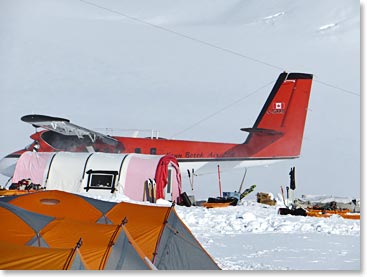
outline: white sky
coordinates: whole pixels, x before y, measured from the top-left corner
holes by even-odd
[[[290,184],[288,173],[291,166],[296,166],[297,194],[323,194],[358,197],[360,193],[360,22],[360,2],[348,0],[325,0],[319,1],[299,0],[216,0],[134,1],[92,0],[79,1],[69,0],[0,0],[0,88],[1,98],[0,121],[2,137],[0,157],[26,146],[34,129],[19,119],[25,114],[36,113],[68,118],[74,123],[89,128],[158,129],[161,136],[183,139],[235,142],[241,143],[246,138],[239,128],[251,127],[268,95],[272,85],[196,125],[201,120],[270,82],[275,80],[283,70],[313,73],[314,77],[301,159],[264,168],[248,169],[245,186],[255,183],[259,191],[279,192],[279,187]],[[216,174],[196,178],[198,198],[218,193]],[[222,173],[223,191],[231,191],[239,187],[244,171]],[[184,185],[190,186],[185,178]]]

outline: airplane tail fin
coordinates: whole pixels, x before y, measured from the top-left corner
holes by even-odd
[[[310,94],[313,75],[304,73],[287,73],[285,72],[280,74],[268,98],[252,128],[246,128],[240,129],[250,133],[245,143],[251,150],[253,157],[298,157],[300,154]]]

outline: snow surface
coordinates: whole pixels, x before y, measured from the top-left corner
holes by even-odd
[[[257,203],[254,195],[249,195],[236,206],[209,209],[199,206],[184,207],[176,205],[175,208],[179,216],[206,250],[223,270],[235,271],[240,270],[263,271],[292,270],[330,270],[357,271],[361,270],[361,255],[360,220],[345,219],[338,215],[333,215],[329,218],[323,218],[283,215],[278,215],[278,209],[284,207],[279,194],[276,199],[277,204],[273,206]],[[350,202],[350,199],[337,198],[321,196],[311,196],[306,199],[312,201],[327,201]],[[156,204],[170,207],[171,203],[165,200],[159,199]],[[124,201],[136,203],[142,203],[125,198]],[[103,200],[116,201],[112,198]],[[150,203],[144,202],[148,205],[155,205]]]
[[[337,215],[333,215],[329,218],[323,218],[283,215],[278,215],[278,209],[284,207],[279,193],[275,199],[277,203],[274,207],[256,202],[256,194],[253,192],[247,196],[236,206],[208,209],[201,206],[193,206],[189,207],[174,205],[179,216],[206,250],[223,270],[234,271],[242,270],[261,271],[296,270],[332,270],[357,271],[361,270],[361,255],[360,220],[345,219]],[[97,199],[115,202],[124,201],[139,204],[149,205],[172,206],[171,202],[159,198],[156,204],[131,200],[126,197],[119,199],[111,197],[96,197]],[[312,195],[305,198],[310,201],[327,201],[350,202],[351,199]],[[81,195],[89,196],[85,192]]]
[[[336,215],[329,218],[321,218],[284,215],[277,214],[277,210],[282,205],[272,206],[257,203],[253,200],[245,200],[241,205],[224,208],[207,209],[202,207],[188,207],[176,206],[179,215],[192,232],[205,248],[213,257],[220,267],[225,270],[350,270],[361,270],[360,251],[360,220],[346,220]]]

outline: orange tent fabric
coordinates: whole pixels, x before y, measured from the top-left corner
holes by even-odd
[[[81,258],[87,269],[103,269],[107,259],[109,251],[116,239],[118,238],[120,231],[118,227],[114,225],[99,224],[77,221],[70,219],[59,219],[61,220],[56,220],[47,225],[44,229],[41,230],[40,234],[47,244],[52,248],[59,248],[72,247],[74,241],[82,238],[83,247],[80,250]],[[112,235],[116,232],[115,236]]]
[[[35,236],[36,236],[36,232],[25,222],[19,217],[13,213],[6,209],[0,207],[0,217],[3,223],[0,229],[0,239],[3,239],[11,241],[16,242],[21,245],[25,244],[29,241]]]
[[[117,203],[115,203],[91,199],[74,194],[55,190],[51,190],[47,191],[40,191],[16,196],[4,197],[1,201],[6,201],[14,205],[33,212],[58,218],[67,218],[84,221],[96,222],[104,217],[104,211],[100,209],[95,205],[93,205],[94,202],[101,203],[106,206],[105,210],[108,210]]]
[[[34,213],[23,209],[5,202],[0,202],[0,218],[2,223],[3,223],[0,229],[0,241],[12,242],[17,244],[24,245],[31,245],[46,246],[39,235],[39,233],[44,227],[55,219],[54,217],[51,217]]]
[[[33,193],[10,198],[8,203],[36,213],[54,217],[68,219],[68,222],[77,221],[94,223],[98,221],[101,217],[105,217],[105,222],[109,222],[116,225],[120,224],[125,217],[127,220],[126,228],[146,256],[152,261],[153,255],[160,235],[164,227],[164,221],[172,207],[167,207],[128,203],[123,202],[119,203],[114,203],[111,209],[105,215],[83,198],[77,195],[60,191],[42,191]],[[17,233],[21,230],[22,235],[26,237],[19,241],[23,242],[28,240],[35,235],[33,231],[19,218],[14,221],[12,236],[20,237]],[[65,228],[65,234],[71,233],[75,240],[79,238],[74,237],[75,232],[75,228],[69,228],[58,221],[59,228]],[[18,229],[17,224],[24,227],[24,229]],[[53,244],[53,247],[60,247],[60,244]],[[27,229],[29,234],[24,233]],[[1,231],[6,232],[6,228]],[[55,226],[56,222],[51,225]],[[43,230],[43,237],[45,235]]]
[[[165,225],[165,221],[171,210],[171,207],[154,206],[150,206],[131,203],[121,202],[112,208],[106,215],[111,222],[115,224],[125,218],[127,219],[126,228],[148,258],[152,260],[154,255],[155,250],[157,243]]]
[[[17,245],[42,246],[55,249],[62,248],[73,248],[76,241],[81,241],[83,247],[79,250],[82,263],[85,269],[104,269],[107,267],[111,269],[149,269],[153,267],[145,261],[145,256],[131,237],[123,227],[124,221],[117,225],[105,224],[101,224],[76,220],[68,218],[60,218],[58,219],[27,211],[21,208],[8,203],[0,202],[0,217],[3,222],[7,222],[0,229],[0,241]],[[0,256],[0,262],[4,261],[4,257]]]
[[[86,223],[94,224],[100,221],[112,224],[110,229],[106,228],[105,232],[110,235],[114,227],[126,219],[127,223],[123,226],[128,241],[140,258],[144,260],[149,268],[168,269],[220,269],[214,261],[179,218],[173,206],[161,206],[149,204],[126,203],[128,202],[115,203],[89,199],[68,193],[57,191],[48,191],[12,197],[3,200],[9,203],[47,215],[65,219],[63,223],[52,222],[45,230],[57,224],[67,236],[73,237],[71,221],[77,219]],[[59,247],[65,243],[52,233],[50,239],[45,233],[41,233],[46,240],[50,240],[55,247]],[[100,232],[91,227],[85,237],[92,242],[97,238],[92,235]],[[88,247],[82,250],[82,258],[87,256],[97,249],[89,249],[90,253],[85,252]]]
[[[122,252],[120,248],[115,250],[112,249],[121,235],[122,235],[128,231],[121,229],[122,225],[114,225],[100,224],[77,221],[70,219],[59,219],[61,220],[56,220],[47,225],[40,233],[42,237],[50,247],[55,248],[68,247],[72,246],[72,242],[81,237],[83,241],[83,246],[80,250],[81,257],[86,269],[105,269],[106,264],[107,264],[111,254],[114,251],[120,255],[127,254]],[[139,257],[142,259],[145,257]]]
[[[62,270],[71,269],[77,263],[75,257],[78,253],[78,250],[74,251],[70,248],[57,249],[26,246],[9,243],[0,241],[0,269],[3,270]]]

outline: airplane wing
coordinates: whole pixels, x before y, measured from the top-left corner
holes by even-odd
[[[281,135],[284,133],[274,130],[270,129],[258,128],[241,128],[240,130],[245,132],[254,133],[269,135]]]
[[[47,130],[53,131],[64,135],[71,136],[77,136],[78,138],[82,138],[86,136],[90,138],[92,142],[95,142],[97,138],[101,139],[105,143],[112,145],[118,145],[119,141],[111,137],[92,130],[87,129],[83,127],[76,125],[70,122],[70,120],[62,118],[43,115],[31,114],[33,115],[26,115],[20,118],[22,121],[31,124],[35,127],[41,127]]]

